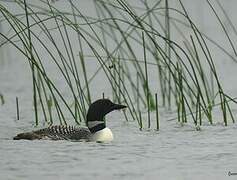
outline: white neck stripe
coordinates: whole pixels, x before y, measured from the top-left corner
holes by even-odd
[[[88,124],[88,128],[92,128],[100,124],[104,124],[104,122],[102,121],[89,121]]]

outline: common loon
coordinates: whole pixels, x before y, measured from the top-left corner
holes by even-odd
[[[111,141],[113,140],[113,136],[112,131],[108,128],[106,126],[103,119],[105,115],[114,110],[117,110],[121,109],[126,108],[126,106],[112,103],[109,99],[99,99],[90,105],[87,114],[87,119],[86,123],[87,127],[62,126],[62,125],[51,126],[47,128],[41,129],[35,131],[23,133],[19,134],[12,139],[16,140],[25,139],[30,140],[41,139],[64,140],[78,140],[93,141],[106,142]]]

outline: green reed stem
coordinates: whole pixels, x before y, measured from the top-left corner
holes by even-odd
[[[35,69],[34,64],[31,64],[32,75],[33,79],[33,98],[35,114],[35,123],[37,127],[39,121],[38,118],[37,100],[36,84],[35,73]],[[33,54],[32,44],[31,35],[29,20],[29,16],[28,13],[26,0],[24,0],[25,10],[27,26],[29,45],[29,47],[30,59],[34,61],[35,60]]]
[[[169,11],[169,7],[168,0],[165,0],[165,8],[166,6],[165,13],[165,27],[166,31],[165,35],[167,40],[169,40],[166,43],[166,50],[168,61],[168,66],[170,66],[171,56],[171,44],[169,43],[170,41],[170,22]],[[168,72],[168,92],[167,96],[168,100],[168,107],[171,108],[171,74],[169,70]]]
[[[151,126],[150,113],[150,97],[149,90],[148,85],[149,87],[148,78],[147,65],[146,52],[145,41],[144,37],[144,33],[142,33],[143,47],[144,56],[145,68],[145,81],[146,95],[147,101],[148,117],[148,128],[152,127]]]
[[[18,97],[16,97],[16,106],[17,114],[16,112],[17,118],[18,121],[20,119],[19,112],[19,106]]]
[[[140,130],[144,129],[143,128],[143,124],[142,119],[141,111],[139,111],[139,122]]]
[[[5,103],[4,97],[3,94],[0,93],[0,97],[1,105],[4,105]]]
[[[159,116],[158,103],[157,92],[155,95],[156,109],[156,122],[157,126],[156,130],[159,130],[160,129]]]

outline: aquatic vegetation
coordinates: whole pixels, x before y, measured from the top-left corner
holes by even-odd
[[[212,43],[232,60],[237,61],[226,50],[198,29],[181,0],[177,1],[180,7],[172,7],[167,0],[162,0],[151,3],[147,1],[140,1],[140,6],[136,7],[129,1],[116,0],[107,2],[102,0],[92,1],[97,17],[85,15],[79,7],[78,2],[68,0],[69,11],[62,10],[56,5],[61,1],[42,0],[35,4],[25,0],[18,0],[14,2],[17,7],[21,9],[21,13],[14,13],[0,2],[1,21],[7,24],[11,30],[9,34],[0,33],[1,38],[5,40],[1,47],[8,43],[14,46],[28,60],[32,75],[32,86],[35,117],[35,124],[38,125],[40,120],[44,119],[46,123],[51,124],[55,123],[55,115],[61,124],[67,124],[67,119],[73,119],[77,124],[85,123],[87,109],[91,102],[92,97],[96,96],[90,89],[92,83],[100,83],[97,78],[101,72],[106,79],[105,85],[109,85],[114,102],[125,103],[128,107],[128,112],[123,111],[126,120],[136,120],[140,129],[145,128],[143,123],[147,122],[147,128],[153,128],[152,123],[156,124],[156,130],[160,129],[158,107],[162,106],[178,115],[174,118],[181,123],[193,122],[195,126],[202,126],[204,119],[213,124],[213,111],[218,107],[222,113],[223,123],[227,126],[229,118],[234,120],[229,102],[237,103],[234,99],[226,94],[219,78],[211,50],[208,44]],[[206,0],[207,4],[216,17],[234,53],[236,53],[233,43],[213,4]],[[56,83],[48,64],[53,67],[64,83],[64,87]],[[96,69],[92,72],[87,65],[93,58]],[[174,30],[182,39],[182,43],[173,38]],[[181,28],[187,28],[191,31],[188,36],[183,33]],[[151,112],[155,110],[156,119],[151,118]],[[66,88],[70,95],[65,96],[63,88]],[[144,111],[147,115],[147,119],[142,119]],[[217,1],[223,12],[225,12],[219,1]],[[232,24],[230,18],[228,23]]]

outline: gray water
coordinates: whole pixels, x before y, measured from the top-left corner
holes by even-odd
[[[227,179],[236,179],[237,176],[228,176],[229,171],[235,173],[237,172],[237,124],[231,124],[227,127],[224,127],[221,118],[214,119],[215,124],[211,126],[206,123],[201,127],[201,131],[196,131],[192,123],[182,126],[174,121],[167,121],[175,116],[171,112],[161,109],[160,131],[150,130],[139,131],[136,122],[131,121],[127,123],[121,112],[113,112],[106,117],[108,126],[113,132],[115,138],[113,142],[109,143],[92,143],[63,141],[13,141],[12,138],[18,133],[34,129],[34,117],[32,105],[32,90],[30,69],[28,63],[14,50],[10,48],[4,51],[3,59],[0,63],[0,93],[4,94],[5,104],[0,106],[0,179],[5,180],[46,179],[44,180],[75,179],[173,179],[175,180],[206,179],[220,180]],[[190,12],[206,34],[211,35],[216,41],[226,43],[226,39],[219,28],[217,23],[215,23],[206,6],[201,4],[204,1],[195,1],[189,4],[187,0],[187,6],[191,9]],[[236,77],[236,64],[231,61],[214,48],[214,55],[218,70],[226,91],[234,96],[237,94]],[[98,84],[96,80],[91,87],[97,90],[92,95],[94,100],[100,97],[103,91],[107,96],[111,97],[111,92],[106,84]],[[237,5],[235,1],[229,1],[225,5],[231,18],[236,16],[235,6]],[[16,120],[16,113],[15,100],[16,96],[19,97],[20,107],[20,121]],[[55,77],[66,97],[67,92],[60,78]],[[94,62],[89,62],[88,68],[89,74],[94,70],[96,66]],[[87,7],[86,1],[83,1],[83,6]],[[156,77],[151,77],[151,81],[156,80]],[[235,117],[237,111],[233,110]],[[52,71],[55,75],[59,72]],[[217,118],[220,112],[216,112]]]
[[[166,123],[161,121],[162,129],[159,133],[155,131],[139,131],[134,123],[128,123],[123,121],[118,113],[113,113],[107,117],[108,121],[108,126],[112,129],[116,139],[110,143],[97,143],[93,142],[89,143],[81,142],[57,141],[14,141],[10,139],[12,137],[1,138],[0,159],[1,179],[85,179],[178,179],[182,180],[187,179],[236,179],[233,177],[228,177],[227,172],[236,172],[237,166],[236,143],[237,139],[236,134],[237,126],[231,126],[227,128],[220,125],[203,127],[201,132],[195,131],[192,127],[188,126],[183,127],[173,122]],[[14,135],[13,127],[7,130],[9,136]]]

